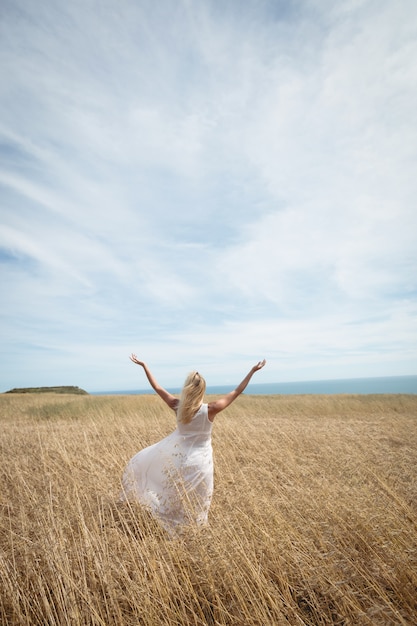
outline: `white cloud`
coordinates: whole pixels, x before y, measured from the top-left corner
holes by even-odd
[[[46,1],[39,5],[20,0],[5,10],[0,35],[4,77],[0,97],[0,151],[2,283],[8,298],[1,317],[8,368],[4,370],[4,387],[30,384],[35,371],[21,367],[28,354],[37,358],[37,377],[82,376],[84,387],[125,388],[112,363],[134,349],[143,349],[172,386],[186,366],[205,365],[216,383],[241,371],[246,361],[270,356],[268,380],[376,374],[414,373],[417,364],[415,327],[416,225],[415,203],[416,129],[416,10],[413,2],[301,2],[298,6],[249,1],[243,9],[214,3],[144,3],[107,1],[98,9],[93,3],[76,1],[64,6]],[[101,362],[96,374],[94,364],[97,353]]]

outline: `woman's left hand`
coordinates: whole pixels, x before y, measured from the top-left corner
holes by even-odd
[[[144,362],[139,360],[136,355],[132,353],[130,357],[129,357],[132,362],[139,365],[143,367],[145,366],[145,364]]]

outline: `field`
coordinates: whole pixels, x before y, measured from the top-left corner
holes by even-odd
[[[189,529],[182,537],[172,540],[139,507],[117,504],[121,475],[126,462],[136,451],[162,438],[174,428],[174,417],[157,396],[68,396],[49,394],[0,395],[1,463],[0,500],[0,623],[7,625],[194,626],[367,625],[415,625],[417,621],[417,396],[243,396],[216,418],[213,434],[215,490],[207,529]]]

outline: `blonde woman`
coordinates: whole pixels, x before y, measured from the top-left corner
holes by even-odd
[[[160,386],[145,363],[132,354],[130,358],[132,362],[142,367],[152,388],[176,414],[177,427],[173,432],[162,440],[138,452],[129,462],[123,475],[123,499],[136,500],[146,507],[162,524],[165,529],[172,533],[183,526],[191,523],[206,524],[213,491],[213,463],[211,437],[213,422],[217,414],[227,408],[246,388],[254,373],[264,367],[265,360],[258,362],[235,389],[223,397],[207,404],[203,402],[206,386],[204,378],[196,371],[190,373],[187,377],[179,399]]]

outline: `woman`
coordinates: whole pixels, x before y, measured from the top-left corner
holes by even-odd
[[[142,367],[151,386],[167,405],[176,412],[177,429],[159,442],[140,451],[130,460],[123,475],[123,499],[140,501],[160,521],[165,529],[172,533],[181,526],[191,523],[206,524],[213,490],[213,466],[211,436],[212,427],[215,416],[231,404],[246,388],[254,373],[264,367],[266,360],[258,362],[235,389],[225,396],[207,404],[203,403],[206,386],[204,378],[196,371],[190,373],[185,382],[179,400],[160,386],[145,363],[132,354],[130,358],[134,363]]]

